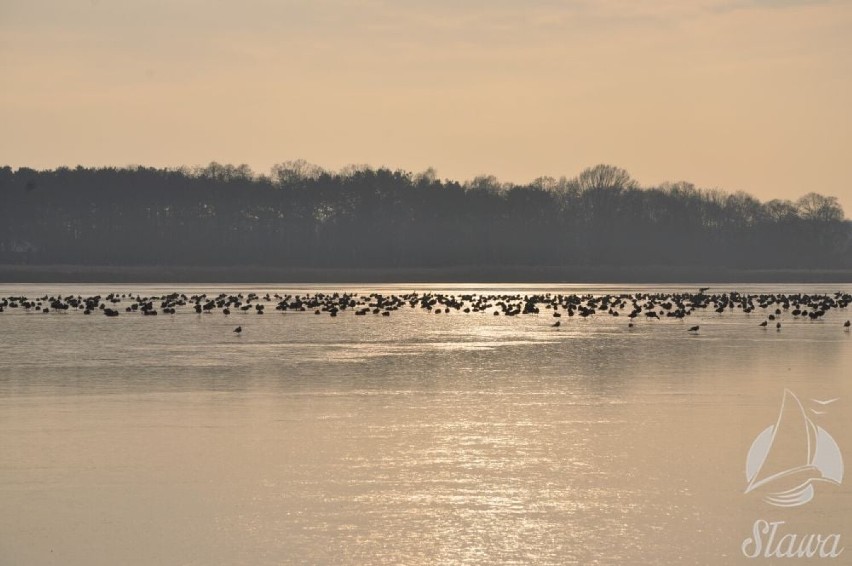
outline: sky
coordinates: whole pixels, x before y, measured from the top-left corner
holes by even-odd
[[[798,197],[812,191],[837,196],[852,217],[852,0],[244,0],[240,2],[208,0],[0,0],[0,163],[14,167],[133,165],[168,166],[243,163],[264,174],[275,163],[301,158],[332,170],[356,163],[417,172],[432,166],[441,178],[463,180],[490,173],[507,182],[525,183],[541,176],[572,176],[599,162],[623,167],[645,187],[667,181],[689,181],[700,187],[749,192],[763,200]]]

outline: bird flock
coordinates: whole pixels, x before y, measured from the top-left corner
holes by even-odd
[[[23,296],[0,297],[0,313],[17,309],[28,313],[57,314],[79,313],[86,315],[100,314],[107,317],[174,315],[181,313],[204,315],[262,315],[273,311],[281,313],[303,313],[336,317],[345,315],[390,317],[393,313],[405,309],[436,315],[472,314],[512,317],[547,314],[556,321],[548,325],[559,330],[563,318],[625,317],[629,329],[641,320],[685,319],[696,313],[759,313],[765,318],[758,326],[766,328],[771,325],[780,331],[782,319],[818,321],[832,309],[846,309],[852,301],[852,295],[840,291],[832,294],[780,293],[754,294],[734,292],[712,293],[705,287],[694,293],[563,294],[559,293],[527,294],[503,294],[416,292],[396,294],[335,292],[331,293],[269,294],[245,293],[212,295],[175,293],[147,296],[129,293],[87,296],[73,295],[47,295],[31,298]],[[700,327],[696,325],[687,328],[690,333],[699,333]],[[851,323],[848,319],[842,326],[848,331]],[[242,331],[242,325],[233,330],[238,336]]]

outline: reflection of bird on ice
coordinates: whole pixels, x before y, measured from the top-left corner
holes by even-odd
[[[774,505],[784,507],[798,506],[808,502],[814,497],[814,481],[824,481],[836,484],[842,483],[844,469],[842,456],[836,443],[829,433],[812,422],[798,398],[790,390],[785,390],[780,413],[776,424],[768,427],[755,439],[748,454],[746,472],[749,483],[745,493],[757,490],[765,492],[764,499]],[[826,405],[837,399],[816,402]],[[815,410],[814,414],[823,414]]]

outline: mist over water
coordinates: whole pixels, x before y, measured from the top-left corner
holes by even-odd
[[[841,534],[848,544],[851,484],[817,484],[814,501],[793,509],[774,508],[746,490],[745,458],[754,438],[776,419],[785,387],[804,401],[840,398],[811,418],[834,436],[843,455],[852,454],[849,405],[852,401],[852,336],[841,327],[852,312],[833,309],[820,321],[795,320],[782,314],[782,331],[757,327],[767,312],[697,312],[685,320],[640,320],[629,330],[626,317],[563,318],[558,330],[549,314],[510,317],[401,309],[388,317],[297,313],[123,316],[115,318],[77,313],[0,312],[0,564],[435,564],[714,564],[749,563],[740,550],[756,519],[783,520],[792,532]],[[695,291],[676,287],[453,285],[256,287],[123,285],[4,285],[0,296],[16,295],[199,292],[325,292],[592,293]],[[713,292],[850,292],[852,285],[719,285]],[[685,330],[696,323],[702,330],[695,336]]]

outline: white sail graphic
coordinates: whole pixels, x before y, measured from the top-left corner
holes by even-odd
[[[746,493],[758,490],[764,494],[764,501],[780,507],[792,507],[802,505],[812,500],[814,496],[814,482],[823,481],[838,484],[842,482],[844,471],[843,459],[837,444],[831,435],[811,421],[799,399],[790,391],[785,390],[777,423],[764,429],[753,442],[747,457],[746,472],[748,483]]]

